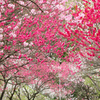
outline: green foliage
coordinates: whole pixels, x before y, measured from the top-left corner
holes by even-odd
[[[58,56],[54,53],[50,53],[49,56],[51,58],[56,61],[57,61]]]
[[[59,84],[59,78],[57,77],[56,76],[55,83]]]
[[[61,50],[61,48],[58,48],[58,50]]]
[[[86,85],[93,86],[93,83],[91,79],[87,77],[86,76],[84,84]]]
[[[64,52],[62,57],[64,58],[64,57],[68,56],[67,52]]]
[[[77,98],[79,95],[80,93],[81,97],[84,97],[84,94],[83,96],[84,93],[81,93],[81,88],[82,87],[78,86],[75,88],[75,90],[73,94],[72,93],[73,97]]]

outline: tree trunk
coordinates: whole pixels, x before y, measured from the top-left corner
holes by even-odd
[[[0,100],[3,100],[3,97],[5,93],[5,90],[7,86],[8,80],[7,83],[6,81],[2,92],[0,98]]]

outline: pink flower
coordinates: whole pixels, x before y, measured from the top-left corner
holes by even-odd
[[[25,47],[28,46],[29,43],[25,42],[23,44]]]
[[[30,42],[29,46],[32,46],[33,44],[33,42]]]
[[[19,55],[19,59],[20,59],[22,55]]]
[[[46,3],[47,0],[43,0],[43,3]]]
[[[22,5],[26,4],[22,1],[20,1],[18,2]]]
[[[33,10],[32,8],[31,13],[36,14],[36,12],[34,8]]]
[[[8,4],[9,9],[10,8],[13,8],[14,10],[15,6],[14,4]]]
[[[72,19],[72,15],[70,14],[71,15],[67,15],[65,19],[66,21],[70,21]]]
[[[0,33],[4,32],[3,31],[2,27],[1,29],[0,27]]]
[[[60,9],[62,11],[66,8],[64,7],[66,6],[60,5],[55,6]]]
[[[100,58],[100,56],[97,57]]]
[[[43,0],[40,0],[39,2],[40,4],[43,3]]]
[[[0,0],[0,4],[5,4],[5,1],[4,0]]]
[[[5,51],[6,50],[8,49],[6,44],[4,47]]]
[[[9,35],[15,38],[16,36],[17,35],[13,32],[12,31]]]

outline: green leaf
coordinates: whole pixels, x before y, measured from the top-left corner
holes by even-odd
[[[69,55],[65,52],[64,52],[62,56],[63,58]]]
[[[89,86],[93,85],[93,83],[91,79],[87,77],[86,76],[84,84],[87,85],[91,85]]]

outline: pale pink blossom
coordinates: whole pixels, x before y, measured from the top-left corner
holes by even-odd
[[[11,26],[8,26],[8,28],[11,28]]]
[[[62,0],[61,3],[69,2],[68,1],[68,0]]]
[[[33,42],[30,42],[29,46],[32,46],[33,44]]]
[[[48,11],[44,11],[44,13],[48,14],[49,12]]]
[[[15,28],[14,26],[14,30],[18,29],[18,26],[16,26]]]
[[[28,46],[29,43],[25,42],[23,44],[25,47]]]
[[[29,15],[27,14],[24,15],[25,17]]]
[[[18,26],[21,25],[21,19],[18,20],[20,20],[17,24]]]
[[[70,21],[72,19],[72,15],[70,14],[71,15],[67,15],[65,20],[68,21]]]
[[[11,36],[15,38],[16,36],[17,35],[13,32],[9,34]]]
[[[5,1],[4,0],[0,0],[0,4],[5,4]]]
[[[22,1],[20,1],[18,2],[22,5],[26,4]]]
[[[2,27],[1,29],[0,27],[0,33],[4,32],[3,31]]]
[[[80,17],[84,17],[86,15],[84,13],[80,13],[79,15]]]
[[[4,6],[1,6],[1,12],[4,12],[5,11]]]
[[[0,42],[0,46],[2,46],[4,43],[5,42]]]
[[[43,0],[40,0],[39,3],[42,4],[43,2]]]
[[[52,4],[56,4],[56,1],[53,1]]]
[[[66,7],[62,5],[58,5],[56,6],[59,10],[63,11],[65,8]]]
[[[36,13],[35,9],[32,9],[31,12],[32,14],[36,14]]]
[[[1,50],[0,53],[3,53],[3,50]]]
[[[50,14],[51,17],[55,15],[55,12],[53,12],[51,13]]]
[[[37,14],[40,14],[41,12],[42,11],[37,11]]]
[[[8,8],[9,7],[14,9],[15,7],[15,5],[13,4],[8,4]]]
[[[60,14],[60,19],[66,19],[66,16],[64,14]]]

